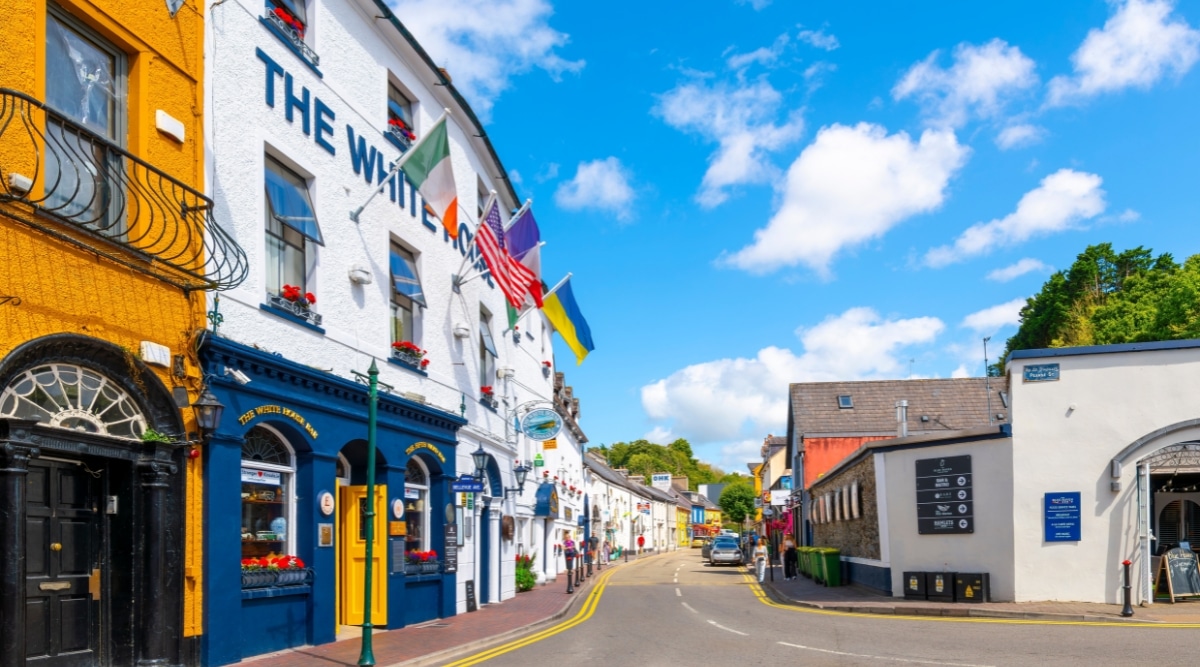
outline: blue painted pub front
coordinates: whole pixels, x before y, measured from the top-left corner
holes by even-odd
[[[366,492],[356,499],[352,493],[366,484],[368,393],[364,385],[217,336],[207,336],[201,349],[210,390],[225,407],[223,420],[206,446],[204,476],[204,665],[223,665],[279,649],[334,641],[339,626],[362,624],[362,565],[350,547],[360,533]],[[375,546],[373,626],[395,628],[455,614],[455,574],[443,572],[447,513],[438,509],[452,501],[448,483],[454,479],[457,430],[467,421],[459,416],[381,392],[378,407],[376,473],[378,519]],[[278,570],[269,563],[282,556],[296,556],[304,566]],[[419,551],[427,555],[424,562],[413,555]]]

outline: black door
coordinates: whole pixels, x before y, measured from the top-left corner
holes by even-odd
[[[43,460],[30,461],[27,482],[26,607],[27,664],[48,667],[90,667],[101,663],[99,645],[100,611],[100,546],[99,481],[81,465]]]

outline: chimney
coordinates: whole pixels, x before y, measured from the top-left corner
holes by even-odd
[[[897,437],[906,437],[908,434],[907,419],[907,414],[908,400],[900,400],[895,403],[898,426]]]

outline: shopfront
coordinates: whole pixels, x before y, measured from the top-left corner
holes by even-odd
[[[375,512],[371,622],[377,628],[395,628],[455,614],[455,515],[448,482],[455,477],[456,433],[466,421],[455,415],[382,393],[379,398],[374,500],[367,500],[367,387],[222,338],[208,337],[201,351],[212,391],[226,408],[221,424],[207,446],[205,472],[206,535],[206,605],[205,664],[218,665],[293,646],[334,642],[340,627],[364,623],[367,503]],[[263,566],[283,556],[293,556],[281,570]]]

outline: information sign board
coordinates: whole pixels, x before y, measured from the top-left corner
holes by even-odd
[[[1062,493],[1045,493],[1044,498],[1044,541],[1048,542],[1069,541],[1081,541],[1081,492],[1064,492]]]
[[[973,476],[970,455],[918,460],[915,462],[916,472],[918,534],[961,534],[974,532]]]
[[[1060,378],[1060,366],[1057,362],[1050,364],[1036,364],[1023,367],[1023,382],[1035,382],[1058,381]]]
[[[484,489],[482,480],[477,479],[472,476],[464,474],[450,484],[451,492],[462,493],[481,493]]]
[[[446,524],[445,529],[443,572],[448,574],[457,572],[458,529],[458,524]]]

